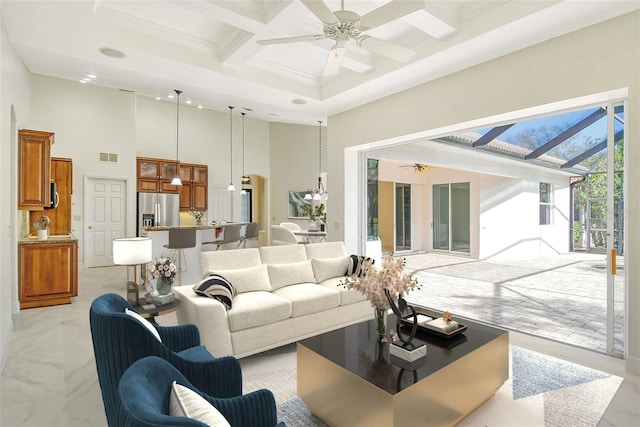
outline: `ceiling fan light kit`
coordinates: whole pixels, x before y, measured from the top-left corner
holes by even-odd
[[[336,42],[329,53],[323,73],[324,76],[336,74],[339,70],[350,40],[354,41],[356,45],[377,54],[383,55],[399,62],[407,62],[415,55],[415,51],[397,44],[371,36],[362,34],[368,30],[400,18],[423,8],[425,4],[423,0],[394,0],[362,16],[354,12],[344,9],[344,0],[342,2],[340,11],[331,11],[322,0],[300,0],[323,24],[323,34],[306,35],[264,40],[260,40],[256,43],[263,45],[330,39]]]

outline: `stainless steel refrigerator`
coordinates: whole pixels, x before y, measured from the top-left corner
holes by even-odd
[[[179,208],[179,194],[155,193],[150,193],[138,192],[137,214],[137,224],[138,236],[145,236],[144,228],[149,227],[177,227],[180,225]]]

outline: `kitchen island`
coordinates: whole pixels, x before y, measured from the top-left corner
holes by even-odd
[[[193,284],[201,279],[200,262],[200,252],[203,252],[202,242],[212,241],[217,239],[227,225],[239,223],[224,223],[226,224],[188,226],[183,228],[196,228],[196,243],[194,248],[188,248],[183,250],[182,273],[182,285]],[[148,227],[144,229],[146,236],[152,238],[152,248],[153,260],[162,257],[171,257],[178,266],[177,254],[174,250],[164,247],[169,241],[168,235],[170,227]],[[205,245],[204,250],[215,250],[215,245]],[[174,285],[180,285],[176,277]]]

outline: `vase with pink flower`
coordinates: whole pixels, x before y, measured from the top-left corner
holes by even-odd
[[[177,271],[174,261],[170,258],[161,257],[163,258],[156,258],[151,270],[151,274],[156,280],[156,289],[159,295],[166,295],[170,293],[172,285],[172,283]]]

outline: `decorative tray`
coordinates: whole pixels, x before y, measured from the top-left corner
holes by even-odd
[[[448,339],[458,335],[467,329],[467,325],[458,322],[458,328],[448,332],[446,332],[436,329],[425,323],[420,321],[417,325],[418,331],[430,334],[442,338]],[[401,319],[401,323],[410,327],[413,325],[413,316],[406,316]],[[415,308],[417,314],[426,316],[431,318],[436,319],[432,313],[428,313],[423,311],[418,307]]]

